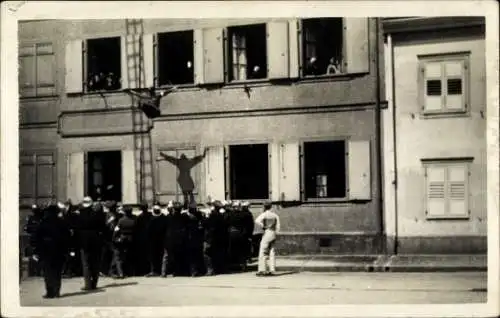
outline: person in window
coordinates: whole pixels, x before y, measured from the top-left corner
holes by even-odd
[[[180,158],[176,158],[168,155],[162,152],[159,153],[163,158],[177,167],[179,171],[177,181],[183,193],[184,199],[184,208],[188,208],[191,202],[194,202],[195,200],[193,192],[195,187],[194,182],[191,176],[191,169],[199,163],[205,158],[207,149],[205,147],[203,154],[192,158],[187,158],[185,154],[181,154]]]
[[[306,75],[313,76],[321,75],[320,74],[319,69],[317,64],[317,58],[315,57],[311,57],[308,62],[306,68]]]
[[[277,233],[280,231],[280,220],[278,215],[272,211],[272,203],[267,201],[264,205],[264,212],[259,215],[256,220],[256,224],[260,225],[264,231],[260,244],[257,276],[269,276],[275,274],[275,245]]]
[[[259,65],[255,65],[253,68],[249,78],[252,79],[257,79],[262,78],[261,69]]]
[[[326,74],[330,75],[335,74],[340,74],[340,62],[332,57],[329,61],[329,63],[327,67]]]

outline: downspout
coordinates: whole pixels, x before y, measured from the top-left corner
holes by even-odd
[[[392,39],[392,35],[388,33],[387,40],[388,48],[390,51],[390,74],[391,72],[390,81],[391,88],[392,110],[392,123],[393,151],[393,161],[394,177],[393,181],[394,193],[394,236],[393,253],[394,255],[398,254],[398,188],[398,174],[397,155],[396,132],[396,108],[395,79],[394,56],[394,49]]]
[[[380,82],[380,35],[380,22],[379,18],[375,18],[375,32],[376,36],[375,43],[375,59],[376,82],[375,99],[376,103],[375,112],[375,125],[376,159],[377,185],[377,204],[379,216],[379,224],[380,234],[384,243],[382,245],[383,252],[386,253],[385,224],[384,220],[383,197],[382,198],[383,190],[382,191],[383,184],[382,163],[381,120],[381,100],[380,91],[381,87]]]

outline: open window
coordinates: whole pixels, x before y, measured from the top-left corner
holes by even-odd
[[[260,200],[269,198],[269,165],[268,144],[253,144],[249,145],[235,145],[229,146],[229,177],[230,199],[248,200],[255,199]]]
[[[305,199],[343,199],[347,197],[347,187],[346,142],[342,140],[336,141],[304,142],[304,167]]]
[[[90,39],[86,41],[87,59],[87,91],[117,90],[121,88],[121,41],[120,37],[111,37],[109,38],[104,38]]]
[[[194,83],[194,55],[193,32],[192,30],[188,31],[184,31],[163,33],[158,34],[158,65],[157,73],[158,79],[158,83],[160,86],[169,85],[175,85],[190,84]]]
[[[229,81],[256,79],[262,79],[267,77],[266,34],[266,24],[255,24],[253,25],[237,26],[228,28],[229,50]]]
[[[122,201],[122,159],[120,151],[104,151],[102,152],[89,152],[87,155],[87,193],[91,196],[93,200],[113,200],[118,202]]]
[[[343,18],[313,18],[302,20],[303,37],[302,40],[303,76],[309,76],[332,75],[343,73],[343,32]]]

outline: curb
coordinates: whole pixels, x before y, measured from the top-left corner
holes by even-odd
[[[277,271],[288,271],[311,272],[466,272],[487,271],[487,267],[483,266],[387,266],[359,265],[347,265],[315,266],[306,266],[302,267],[298,266],[288,266],[277,266]]]

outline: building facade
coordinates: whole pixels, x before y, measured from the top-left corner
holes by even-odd
[[[98,191],[109,188],[111,197],[126,204],[181,199],[190,190],[198,203],[209,199],[250,200],[255,213],[259,213],[264,199],[277,202],[282,225],[278,250],[283,253],[381,253],[385,244],[381,196],[382,191],[379,111],[384,105],[385,98],[382,33],[377,18],[321,18],[298,20],[89,20],[71,21],[53,20],[21,22],[19,26],[20,86],[20,198],[21,220],[31,204],[68,199],[78,203],[85,195],[98,196]],[[137,108],[139,101],[129,90],[142,94],[148,87],[155,87],[158,91],[175,89],[160,99],[161,115],[153,120],[146,118]]]
[[[394,253],[446,253],[486,253],[487,218],[486,199],[486,163],[486,115],[485,26],[484,18],[458,17],[436,17],[432,18],[393,18],[384,20],[386,83],[388,108],[383,110],[384,134],[384,204],[388,250]]]

